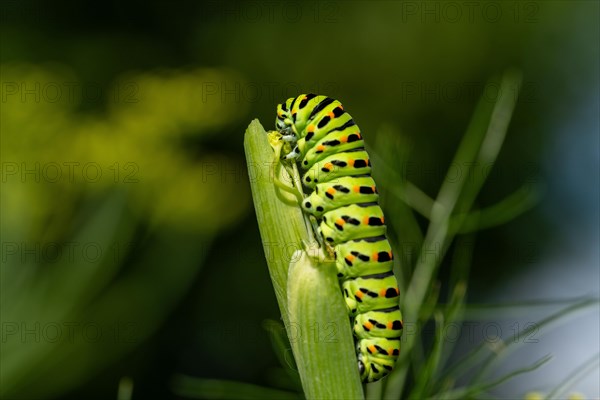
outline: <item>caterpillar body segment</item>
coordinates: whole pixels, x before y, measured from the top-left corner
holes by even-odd
[[[354,317],[357,313],[363,315],[376,307],[386,310],[398,309],[398,294],[397,282],[394,276],[388,272],[345,280],[342,284],[342,290],[351,316]],[[357,317],[354,322],[358,321]]]
[[[323,215],[320,225],[321,234],[326,241],[330,243],[337,243],[346,242],[350,240],[356,239],[385,236],[386,230],[382,209],[375,203],[359,203],[346,206],[330,211]]]
[[[304,185],[313,191],[318,183],[330,182],[346,176],[369,176],[371,173],[371,166],[369,156],[365,150],[354,151],[341,153],[331,155],[318,162],[314,163],[304,174],[302,180]]]
[[[371,240],[373,238],[354,240],[335,245],[334,251],[336,255],[336,264],[338,272],[338,277],[344,280],[348,278],[378,274],[391,272],[393,265],[393,257],[391,247],[388,240],[383,237],[374,238],[379,240]]]
[[[305,212],[320,218],[324,213],[340,207],[358,203],[358,202],[375,203],[378,201],[379,197],[374,181],[371,176],[355,177],[350,176],[336,179],[334,182],[328,182],[317,184],[314,191],[303,201],[302,206]]]

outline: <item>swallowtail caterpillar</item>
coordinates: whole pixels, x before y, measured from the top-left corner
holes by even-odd
[[[399,303],[398,283],[392,271],[393,263],[392,249],[387,238],[383,212],[378,203],[378,194],[375,183],[371,175],[371,165],[360,130],[350,115],[343,108],[340,102],[326,96],[311,94],[303,94],[277,105],[276,127],[278,134],[278,139],[284,143],[279,154],[284,161],[299,166],[302,184],[301,205],[304,212],[313,217],[316,233],[322,243],[334,256],[341,287],[352,321],[358,356],[358,367],[363,382],[374,382],[386,376],[393,368],[400,352],[400,339],[403,327]]]

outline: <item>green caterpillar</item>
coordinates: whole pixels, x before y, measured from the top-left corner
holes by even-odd
[[[301,179],[307,193],[303,196],[302,207],[305,212],[315,217],[318,225],[318,233],[335,256],[338,275],[350,316],[353,320],[353,329],[357,344],[358,366],[363,382],[374,382],[386,376],[393,368],[400,352],[400,339],[403,325],[398,303],[399,297],[398,283],[392,271],[393,257],[390,244],[387,239],[383,213],[378,203],[378,192],[371,176],[371,166],[359,128],[337,100],[324,96],[312,94],[304,94],[278,105],[277,109],[276,128],[282,140],[290,144],[284,147],[283,158],[298,163],[301,169]]]

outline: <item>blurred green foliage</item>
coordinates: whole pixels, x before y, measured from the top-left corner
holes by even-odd
[[[506,142],[478,199],[477,208],[492,205],[525,184],[551,180],[563,160],[545,160],[558,130],[574,119],[583,120],[585,106],[597,104],[598,73],[598,3],[584,1],[456,2],[460,17],[444,2],[399,1],[231,2],[162,2],[54,3],[26,0],[2,2],[0,33],[1,108],[0,113],[2,179],[0,192],[2,249],[0,308],[1,313],[0,396],[8,398],[56,397],[71,398],[113,398],[123,375],[132,377],[134,398],[170,397],[169,382],[174,373],[243,381],[286,389],[296,387],[274,356],[261,320],[279,318],[250,201],[241,137],[249,121],[257,116],[268,128],[277,102],[306,91],[324,93],[341,100],[364,131],[368,144],[396,142],[401,151],[381,151],[382,165],[394,165],[393,172],[431,197],[440,186],[480,94],[494,91],[485,81],[508,66],[518,66],[524,73],[522,92]],[[500,228],[478,235],[469,290],[476,301],[515,273],[535,266],[544,250],[554,246],[565,221],[552,219],[577,207],[572,204],[549,203],[563,187],[552,189],[543,206]],[[384,207],[391,225],[410,212],[393,194],[396,176],[382,171],[376,177],[387,192]],[[394,226],[401,259],[415,261],[411,248],[426,220],[418,219],[414,226]],[[440,265],[441,281],[449,275],[450,262]],[[584,136],[576,130],[568,137],[575,142]],[[578,166],[585,186],[587,166]]]
[[[98,114],[79,114],[75,112],[77,98],[56,95],[66,81],[77,88],[76,78],[58,67],[12,63],[2,65],[2,82],[5,98],[2,105],[2,255],[2,367],[0,371],[3,397],[35,397],[55,394],[88,377],[136,346],[156,329],[189,286],[207,254],[213,235],[238,220],[248,210],[249,196],[246,187],[231,179],[223,179],[221,171],[236,171],[235,159],[221,152],[203,151],[201,146],[193,153],[185,146],[186,141],[199,140],[235,120],[236,115],[217,100],[203,102],[195,88],[209,82],[231,80],[231,74],[214,69],[201,69],[147,73],[128,77],[136,84],[130,101]],[[9,94],[14,87],[31,88],[35,91],[29,99]],[[39,385],[30,385],[35,379],[41,380]],[[58,101],[47,101],[53,95]]]
[[[22,222],[17,205],[22,205],[21,211],[28,214],[35,209],[31,229],[39,234],[44,221],[62,208],[65,213],[73,212],[75,201],[87,191],[99,195],[113,189],[126,191],[131,199],[130,208],[141,217],[157,224],[168,224],[178,228],[212,233],[238,219],[247,207],[249,193],[233,179],[224,179],[223,170],[240,174],[233,159],[219,152],[202,152],[201,145],[193,154],[185,142],[211,135],[222,126],[233,123],[240,114],[213,98],[203,98],[198,88],[209,82],[235,80],[230,74],[214,69],[199,69],[184,71],[162,71],[129,76],[126,82],[117,81],[107,97],[122,100],[117,106],[113,103],[105,115],[79,115],[73,111],[78,102],[75,89],[70,96],[67,89],[80,87],[74,76],[52,69],[24,64],[2,65],[2,84],[5,89],[6,100],[3,104],[3,143],[2,154],[6,183],[13,185],[10,190],[5,190],[8,204],[15,212],[9,215]],[[33,90],[30,94],[23,95],[25,90]]]

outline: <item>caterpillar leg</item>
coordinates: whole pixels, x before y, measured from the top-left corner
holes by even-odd
[[[317,220],[314,216],[310,215],[310,221],[312,226],[313,232],[314,230],[315,235],[314,235],[319,245],[322,249],[329,249],[329,246],[327,246],[323,239],[319,225]]]
[[[288,154],[285,157],[286,160],[293,160],[295,161],[300,157],[301,151],[298,145],[296,145],[292,151]]]
[[[279,196],[284,203],[295,206],[301,203],[304,197],[300,191],[295,187],[291,187],[279,179],[279,174],[280,168],[284,167],[280,161],[280,155],[285,145],[290,146],[282,139],[285,137],[276,131],[270,131],[268,134],[268,141],[274,151],[274,156],[273,160],[274,168],[273,174],[274,186],[284,192],[293,195],[295,198],[295,202],[284,196]]]
[[[282,136],[281,140],[288,142],[294,143],[298,140],[297,139],[296,135],[292,133],[289,133]]]
[[[286,204],[292,206],[296,206],[302,202],[303,198],[301,194],[294,188],[288,186],[284,183],[280,181],[276,176],[274,179],[274,183],[277,188],[281,190],[294,196],[295,197],[294,201],[284,196],[278,197]]]

